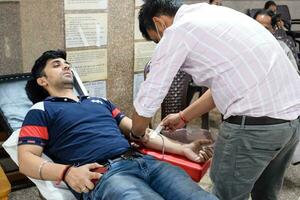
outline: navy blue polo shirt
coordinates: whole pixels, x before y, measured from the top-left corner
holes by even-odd
[[[50,97],[45,100],[34,105],[27,114],[25,118],[20,132],[19,141],[19,145],[26,144],[38,145],[44,147],[44,153],[50,157],[55,162],[65,164],[74,164],[79,165],[108,159],[121,154],[129,149],[130,145],[121,132],[119,128],[119,122],[123,119],[124,115],[116,106],[107,100],[102,98],[98,98],[83,96],[78,102],[71,99],[66,98]]]

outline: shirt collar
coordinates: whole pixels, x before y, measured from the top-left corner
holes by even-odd
[[[45,101],[60,102],[77,102],[72,99],[65,97],[54,97],[50,96],[46,98]],[[79,100],[80,102],[84,100],[84,99],[88,99],[89,97],[90,96],[83,95],[81,96],[79,96]]]

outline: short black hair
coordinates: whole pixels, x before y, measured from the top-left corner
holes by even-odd
[[[277,6],[275,2],[273,1],[267,1],[264,6],[264,9],[268,9],[272,6]]]
[[[151,19],[155,16],[167,15],[168,16],[174,17],[178,10],[182,4],[182,0],[144,0],[145,3],[141,6],[141,10],[140,8],[138,19],[139,17],[139,28],[142,35],[146,40],[151,40],[150,36],[148,34],[147,30],[150,29],[155,30],[155,26],[153,20]]]
[[[259,15],[270,16],[271,18],[271,23],[272,27],[275,27],[277,22],[280,20],[281,16],[280,14],[275,14],[273,11],[264,9],[259,9],[261,10],[258,10],[255,14],[253,18],[256,20],[257,16]]]
[[[44,52],[35,62],[31,71],[32,79],[28,80],[25,88],[27,96],[34,103],[38,103],[36,102],[42,101],[49,96],[51,96],[49,94],[42,86],[38,85],[37,80],[40,77],[44,75],[43,71],[46,65],[47,61],[51,59],[62,58],[66,61],[66,52],[62,50],[51,50]]]

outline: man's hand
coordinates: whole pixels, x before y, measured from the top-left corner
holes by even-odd
[[[183,152],[186,158],[188,158],[188,159],[198,163],[207,161],[208,160],[212,157],[213,153],[213,147],[209,147],[208,145],[212,144],[212,142],[211,140],[201,139],[188,144],[183,144]]]
[[[131,143],[131,144],[133,147],[137,147],[138,148],[140,144],[144,144],[148,143],[150,138],[149,137],[149,133],[153,130],[148,128],[147,128],[143,137],[139,139],[132,137],[130,137]]]
[[[165,128],[165,130],[173,132],[177,129],[182,128],[186,125],[185,124],[183,120],[181,118],[179,113],[174,113],[176,114],[170,114],[165,117],[162,121],[162,124]]]
[[[65,180],[71,188],[75,190],[76,192],[81,193],[83,192],[86,193],[93,189],[94,187],[94,185],[91,180],[94,179],[100,179],[102,175],[101,173],[94,172],[90,171],[92,170],[103,166],[96,163],[91,163],[93,164],[88,164],[78,167],[71,167],[66,175]]]

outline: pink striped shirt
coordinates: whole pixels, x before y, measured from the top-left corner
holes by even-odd
[[[227,118],[232,115],[263,116],[290,120],[295,119],[300,115],[300,78],[296,71],[273,35],[257,22],[244,14],[226,7],[214,6],[203,3],[191,5],[184,5],[178,11],[174,19],[173,25],[166,29],[159,43],[151,60],[152,65],[146,81],[142,83],[140,90],[134,102],[134,106],[138,114],[145,117],[152,117],[155,113],[166,95],[174,77],[180,68],[190,74],[197,85],[210,87],[217,108]]]

